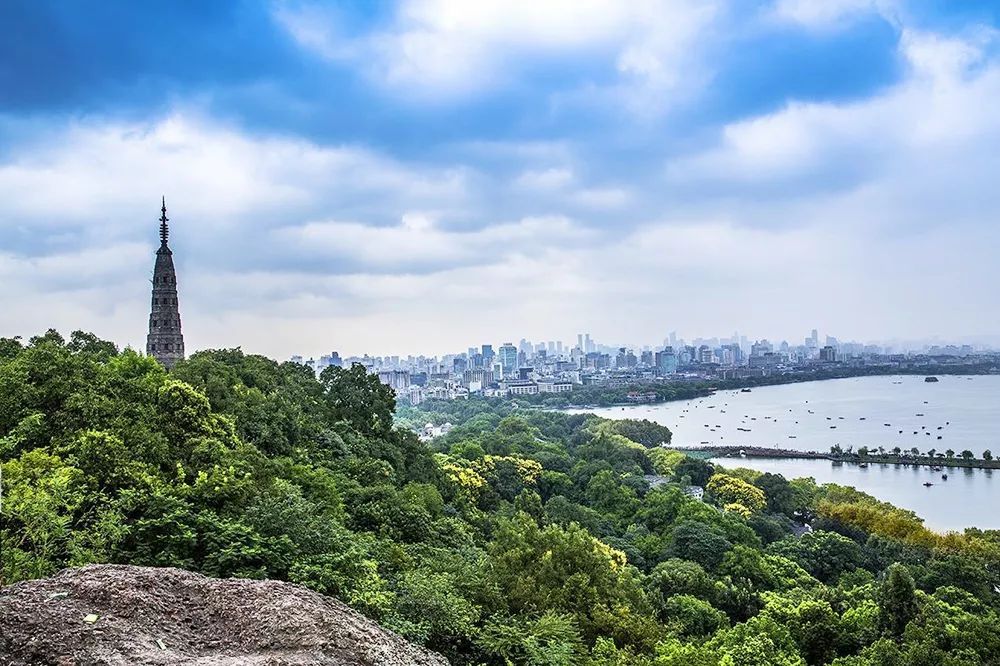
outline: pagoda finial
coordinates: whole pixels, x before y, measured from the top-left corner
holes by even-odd
[[[160,232],[161,244],[166,245],[167,243],[169,233],[167,223],[169,219],[166,215],[165,196],[162,199]]]

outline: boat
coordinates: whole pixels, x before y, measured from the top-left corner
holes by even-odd
[[[926,487],[930,487],[934,485],[932,482],[925,482],[922,484]]]
[[[739,392],[746,393],[750,393],[752,389],[748,388],[744,388]]]
[[[868,464],[866,463],[860,463],[859,466],[861,468],[867,468],[868,466]]]
[[[924,381],[928,383],[938,382],[940,380],[935,376],[927,376],[929,377],[925,377]]]
[[[948,474],[942,474],[942,480],[947,480],[948,478]]]

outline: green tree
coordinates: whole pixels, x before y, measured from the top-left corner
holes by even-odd
[[[345,369],[335,366],[327,366],[319,376],[324,392],[324,403],[333,419],[345,421],[362,434],[386,437],[390,433],[392,426],[392,415],[395,408],[395,399],[392,389],[381,383],[376,375],[370,374],[361,364],[354,364],[351,368]]]
[[[907,625],[917,614],[919,609],[916,594],[914,582],[907,568],[901,564],[893,564],[887,570],[883,581],[878,590],[877,600],[880,608],[880,622],[883,627],[894,635],[898,636],[902,634]]]
[[[692,485],[705,486],[714,473],[714,466],[705,460],[688,456],[678,464],[675,469],[674,476],[676,480],[688,479]]]
[[[689,560],[697,563],[708,570],[713,570],[720,565],[724,557],[732,545],[719,528],[701,522],[690,520],[678,522],[671,533],[667,552],[669,556]]]

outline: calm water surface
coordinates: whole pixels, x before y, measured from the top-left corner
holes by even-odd
[[[1000,456],[1000,376],[940,376],[938,383],[925,383],[923,377],[889,376],[844,379],[755,388],[750,393],[723,391],[711,397],[646,406],[586,410],[607,418],[646,418],[671,428],[674,446],[720,445],[758,446],[805,450],[828,451],[831,445],[857,448],[861,446],[945,451],[970,449],[978,456],[987,448]],[[788,478],[812,476],[820,483],[831,482],[854,487],[899,506],[916,511],[928,526],[938,530],[959,529],[970,526],[1000,530],[1000,471],[947,469],[948,481],[929,469],[887,465],[870,465],[866,470],[853,465],[835,466],[824,460],[730,459],[717,461],[728,466],[741,466],[780,473]],[[930,480],[932,488],[921,485]]]

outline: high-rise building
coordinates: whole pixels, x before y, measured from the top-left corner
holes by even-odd
[[[502,374],[504,378],[513,377],[516,373],[518,365],[518,350],[511,342],[506,342],[498,349],[498,356]]]
[[[161,245],[156,254],[152,283],[152,297],[146,348],[146,352],[167,368],[171,368],[177,361],[184,358],[184,346],[178,302],[176,275],[168,240],[169,231],[164,197],[162,202],[160,224]]]

